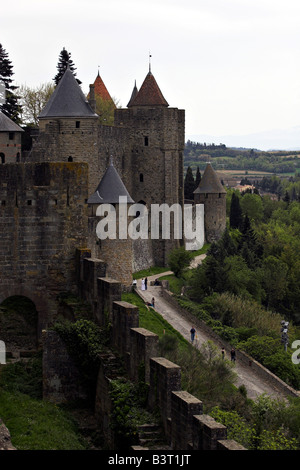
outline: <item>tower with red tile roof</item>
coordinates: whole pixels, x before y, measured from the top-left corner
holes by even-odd
[[[101,98],[103,100],[112,102],[114,106],[115,106],[114,102],[111,97],[111,96],[106,87],[98,71],[98,73],[94,83],[95,96],[97,96]]]
[[[149,70],[140,88],[135,86],[126,109],[116,109],[114,121],[117,128],[127,128],[129,140],[125,152],[124,168],[127,188],[136,202],[143,201],[149,210],[152,204],[166,204],[170,207],[174,204],[180,204],[183,208],[183,165],[185,114],[184,110],[170,107],[161,90],[151,70]],[[169,240],[152,240],[153,247],[154,263],[162,265],[166,264],[168,254],[171,248],[179,245],[179,241],[172,238]],[[130,175],[126,170],[126,165],[130,170]]]

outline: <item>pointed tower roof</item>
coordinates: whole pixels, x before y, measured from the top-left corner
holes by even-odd
[[[107,169],[96,190],[94,194],[92,194],[88,200],[88,204],[114,204],[119,203],[119,197],[123,196],[127,198],[127,203],[134,203],[119,175],[112,162],[111,162]]]
[[[167,102],[163,96],[161,91],[151,71],[149,71],[139,91],[133,100],[130,100],[129,106],[163,106],[167,107],[169,106]]]
[[[72,117],[77,118],[98,117],[91,108],[78,83],[71,70],[68,67],[65,72],[43,110],[42,110],[38,118]]]
[[[133,102],[138,93],[138,90],[136,84],[136,80],[135,83],[132,93],[131,97],[127,106],[128,107],[130,107],[132,102]]]
[[[0,110],[0,132],[24,132],[24,130],[15,123],[8,117],[2,112]]]
[[[194,194],[199,193],[226,193],[225,189],[222,185],[216,173],[213,169],[210,163],[207,163],[205,170],[198,187],[194,192]]]
[[[100,96],[103,100],[108,101],[113,101],[98,71],[98,74],[96,78],[94,83],[95,89],[95,95]]]

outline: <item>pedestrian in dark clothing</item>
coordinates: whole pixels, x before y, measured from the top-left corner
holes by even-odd
[[[236,358],[236,353],[234,348],[232,348],[231,351],[231,361],[234,362],[235,362]]]
[[[195,331],[194,327],[192,327],[190,331],[191,335],[191,342],[193,343],[195,336],[196,329]]]
[[[225,357],[225,349],[223,346],[222,350],[221,354],[222,352],[222,359],[226,358]]]
[[[146,276],[145,281],[145,290],[147,290],[147,281],[148,281]]]

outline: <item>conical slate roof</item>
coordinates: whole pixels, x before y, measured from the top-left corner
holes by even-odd
[[[43,110],[42,110],[38,118],[72,117],[77,118],[98,117],[91,108],[88,102],[69,67],[65,72]]]
[[[134,99],[130,101],[128,107],[137,106],[163,106],[167,107],[169,106],[167,102],[163,96],[161,91],[157,84],[156,80],[150,71],[149,71],[140,89]]]
[[[199,193],[226,193],[225,189],[222,185],[216,173],[213,169],[210,163],[207,163],[205,170],[198,187],[194,192],[194,194]]]
[[[8,117],[2,112],[0,110],[0,132],[24,132],[24,130],[15,123]]]
[[[138,90],[136,84],[136,80],[135,83],[132,93],[131,97],[127,106],[128,107],[130,107],[132,102],[133,102],[138,93]]]
[[[127,203],[134,203],[119,175],[112,162],[107,169],[96,190],[94,194],[92,194],[88,200],[88,204],[115,204],[119,203],[119,197],[127,197]]]

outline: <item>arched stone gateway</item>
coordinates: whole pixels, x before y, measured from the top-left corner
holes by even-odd
[[[42,330],[48,326],[49,313],[51,309],[49,300],[30,289],[25,287],[17,289],[12,286],[10,289],[0,290],[0,340],[5,342],[7,351],[12,349],[9,347],[14,345],[16,349],[33,349],[38,348],[41,343]]]
[[[28,297],[20,296],[13,296],[5,299],[0,305],[0,331],[1,339],[5,344],[6,350],[13,353],[20,351],[35,351],[38,347],[38,313],[35,305]]]

